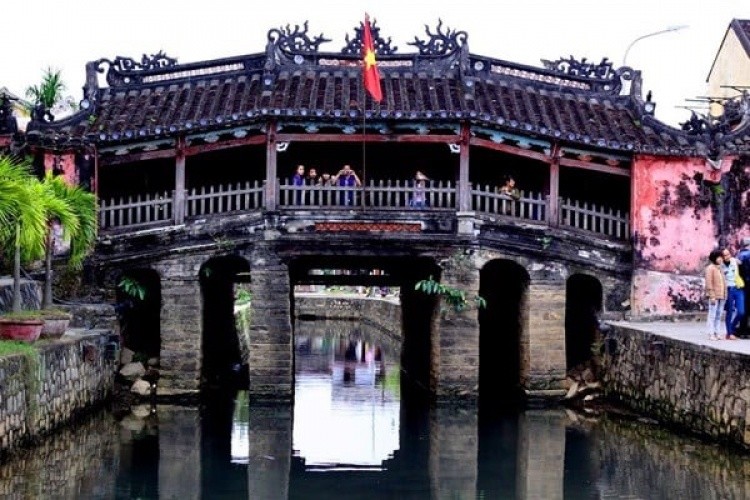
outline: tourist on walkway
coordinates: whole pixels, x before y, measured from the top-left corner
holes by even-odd
[[[422,208],[429,206],[426,197],[426,184],[429,178],[417,169],[414,180],[414,188],[412,196],[409,202],[409,207]]]
[[[750,280],[750,237],[746,237],[742,239],[740,252],[737,254],[737,258],[742,279],[747,284]],[[750,295],[746,291],[744,294],[745,298],[744,309],[746,313],[741,322],[739,333],[744,336],[750,336],[750,327],[748,324],[748,313],[750,310],[750,299]]]
[[[306,183],[308,185],[314,185],[318,184],[320,180],[317,174],[317,171],[315,167],[310,167],[307,174]]]
[[[343,187],[360,187],[362,184],[359,178],[349,165],[344,165],[343,167],[332,180],[332,184]],[[340,200],[340,204],[345,205],[354,205],[354,190],[345,190],[341,195]]]
[[[732,257],[728,248],[724,248],[721,254],[723,262],[721,266],[727,287],[726,322],[726,339],[736,339],[735,334],[745,314],[744,305],[744,282],[740,274],[739,269],[738,261]]]
[[[721,315],[726,301],[727,293],[727,288],[721,266],[723,261],[721,251],[715,250],[709,253],[709,263],[705,269],[705,289],[708,300],[708,311],[707,324],[709,340],[719,340],[719,334],[721,322]]]
[[[301,187],[305,185],[305,169],[304,165],[298,165],[296,169],[295,173],[292,178],[292,184],[295,188],[294,189],[294,205],[301,205],[302,198],[302,194]]]
[[[513,215],[514,210],[513,203],[509,203],[519,201],[521,197],[520,191],[516,187],[515,179],[512,176],[508,175],[504,177],[503,185],[496,190],[502,199],[501,204],[501,212],[505,215]]]

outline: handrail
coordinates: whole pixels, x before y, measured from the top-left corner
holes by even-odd
[[[333,210],[360,208],[376,211],[454,211],[458,209],[456,184],[448,180],[429,181],[417,186],[410,180],[369,180],[363,187],[328,185],[294,185],[291,180],[285,179],[277,183],[278,209],[285,210],[324,209]],[[536,192],[521,192],[518,200],[497,192],[491,185],[473,185],[470,190],[471,208],[478,216],[501,219],[529,221],[580,230],[626,241],[630,234],[630,220],[627,212],[579,200],[559,199],[559,220],[550,220],[550,199],[545,194]],[[261,210],[265,205],[265,181],[256,180],[215,186],[203,186],[185,191],[185,212],[187,218]],[[175,217],[174,192],[161,192],[100,201],[99,219],[100,229],[133,228],[173,222]]]
[[[488,185],[480,186],[479,185],[470,189],[472,210],[481,214],[497,215],[504,217],[509,217],[533,221],[546,221],[549,208],[545,194],[532,192],[526,193],[520,191],[520,196],[517,200],[505,194],[497,193],[494,188]]]
[[[99,211],[99,226],[101,230],[119,227],[147,226],[172,220],[174,215],[173,198],[173,193],[165,191],[164,192],[124,197],[107,200],[100,200]]]
[[[279,208],[334,208],[349,209],[356,206],[383,209],[456,209],[456,186],[450,181],[427,181],[424,186],[415,186],[413,181],[397,180],[370,180],[361,187],[317,184],[313,185],[295,185],[288,179],[279,183]]]

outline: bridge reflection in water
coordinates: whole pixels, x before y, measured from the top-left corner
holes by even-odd
[[[24,498],[239,498],[267,499],[498,498],[748,498],[750,457],[669,433],[637,421],[593,420],[561,410],[516,410],[489,416],[473,407],[431,407],[414,401],[407,390],[387,378],[399,370],[392,341],[350,323],[309,323],[298,328],[296,405],[258,406],[248,404],[246,393],[209,401],[200,408],[175,406],[140,407],[119,422],[104,412],[78,426],[56,433],[40,445],[0,465],[0,496]],[[380,378],[373,353],[380,346],[385,355],[385,375]],[[347,361],[354,364],[354,379],[343,380]],[[352,343],[358,360],[346,359]]]

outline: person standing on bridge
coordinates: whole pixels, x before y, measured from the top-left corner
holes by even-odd
[[[294,187],[295,194],[294,195],[294,205],[301,205],[302,195],[301,189],[305,184],[305,166],[301,164],[297,166],[295,173],[292,178],[292,184]]]
[[[719,340],[719,334],[721,322],[721,317],[727,297],[727,289],[721,265],[723,261],[721,251],[715,250],[709,253],[709,263],[705,269],[705,288],[708,299],[708,307],[707,326],[709,334],[709,340]]]
[[[351,169],[350,165],[347,164],[340,170],[332,180],[332,184],[341,187],[359,187],[362,185],[361,181],[355,172]],[[354,190],[347,189],[342,194],[340,200],[340,204],[345,205],[354,205]]]

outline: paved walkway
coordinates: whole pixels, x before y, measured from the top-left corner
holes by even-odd
[[[713,341],[708,339],[705,322],[699,322],[695,321],[689,322],[642,322],[612,321],[611,324],[639,330],[661,336],[687,342],[698,345],[702,345],[717,349],[744,354],[750,355],[750,339],[726,340],[722,337],[720,341]]]

